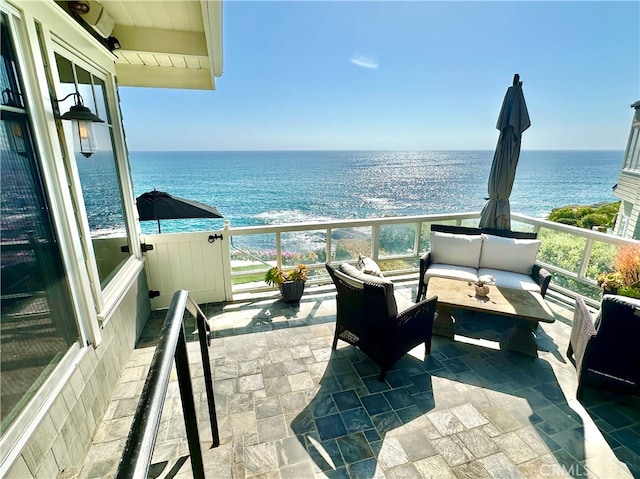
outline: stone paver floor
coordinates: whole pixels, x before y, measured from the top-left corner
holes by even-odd
[[[214,332],[210,351],[221,445],[211,449],[211,434],[207,419],[206,398],[197,342],[188,343],[207,478],[361,478],[600,478],[640,477],[640,398],[589,389],[583,402],[575,400],[576,378],[574,366],[566,357],[571,311],[552,303],[558,320],[537,329],[539,359],[499,350],[499,342],[508,326],[504,319],[472,313],[456,315],[456,342],[434,336],[431,355],[424,359],[424,345],[416,348],[396,363],[384,382],[378,381],[379,368],[357,349],[340,341],[336,352],[331,350],[335,316],[335,293],[329,288],[308,288],[300,304],[292,307],[272,297],[251,296],[228,304],[204,305]],[[152,316],[125,370],[78,477],[113,477],[146,375],[163,315],[159,311]],[[174,372],[167,396],[149,477],[192,477],[178,388]],[[397,292],[408,299],[415,295],[415,282],[397,285]]]

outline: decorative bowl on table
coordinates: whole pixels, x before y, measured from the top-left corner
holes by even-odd
[[[479,282],[474,283],[475,291],[476,296],[482,297],[486,297],[488,295],[489,291],[489,286],[483,283],[482,284],[478,284]]]
[[[495,278],[489,275],[484,275],[479,277],[477,281],[474,283],[475,291],[476,296],[482,297],[486,297],[489,293],[489,284],[495,284]]]

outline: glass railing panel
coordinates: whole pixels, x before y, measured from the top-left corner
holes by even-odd
[[[430,233],[431,223],[422,223],[421,225],[419,242],[418,247],[419,256],[430,249],[430,243],[429,239],[430,237]]]
[[[378,261],[380,268],[383,272],[390,271],[402,271],[411,270],[419,268],[419,258],[413,257],[414,258],[390,259],[382,259]]]
[[[326,263],[326,230],[310,230],[281,233],[281,256],[282,266],[285,271],[292,268],[301,263],[310,266]],[[310,268],[308,272],[308,279],[316,279],[321,276],[326,274],[326,269],[323,267],[318,269]]]
[[[460,225],[460,226],[467,227],[478,227],[479,223],[479,219],[477,218],[473,218],[469,219],[465,219],[461,220]],[[440,224],[454,224],[455,226],[456,222],[454,221],[450,222],[440,222]]]
[[[232,284],[242,284],[263,281],[264,274],[269,267],[276,264],[276,234],[268,234],[242,235],[231,237],[230,256],[231,271],[232,275],[242,274],[241,277],[232,277]]]
[[[538,254],[538,260],[543,262],[574,273],[578,273],[586,243],[586,238],[573,235],[572,234],[553,230],[546,228],[541,228],[538,234],[541,244]]]
[[[538,260],[555,267],[578,275],[585,250],[587,239],[569,233],[553,230],[546,228],[541,228],[538,234],[538,238],[542,241],[538,255]],[[565,288],[594,300],[599,298],[600,290],[596,287],[579,280],[557,272],[552,272],[552,283],[558,286]]]
[[[312,230],[308,231],[300,231],[281,233],[282,265],[285,268],[296,265],[300,263],[307,265],[313,265],[326,262],[326,230]]]
[[[534,226],[531,224],[511,220],[511,229],[512,231],[525,232],[534,232]]]
[[[609,272],[614,270],[613,262],[619,247],[613,244],[596,241],[593,245],[586,272],[586,277],[587,277],[596,281],[599,274],[605,272]]]
[[[395,256],[412,255],[414,250],[416,228],[416,224],[393,224],[389,225],[381,225],[379,231],[379,251],[378,255],[379,259],[391,256]]]
[[[371,245],[372,227],[358,227],[356,228],[339,228],[331,231],[331,261],[353,261],[357,260],[359,254],[369,256],[371,253]]]

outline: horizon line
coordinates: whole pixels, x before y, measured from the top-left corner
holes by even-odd
[[[411,153],[416,152],[445,152],[468,151],[496,151],[492,148],[458,148],[456,149],[416,149],[412,150],[394,149],[130,149],[129,152],[407,152]],[[587,151],[611,151],[622,152],[626,151],[625,149],[609,148],[575,149],[577,148],[560,148],[540,149],[533,148],[529,149],[522,149],[521,152],[530,151],[572,151],[576,152]]]

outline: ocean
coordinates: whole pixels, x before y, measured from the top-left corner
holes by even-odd
[[[475,151],[269,151],[129,152],[135,196],[155,189],[215,206],[232,227],[391,216],[478,211],[483,207],[487,193],[487,182],[494,150]],[[575,204],[584,205],[616,201],[611,192],[619,174],[624,152],[620,150],[575,151],[537,151],[522,151],[510,200],[512,211],[542,218],[547,217],[553,208]],[[217,229],[223,226],[223,219],[162,220],[162,233]],[[152,221],[140,222],[143,233],[157,233],[157,224]]]

